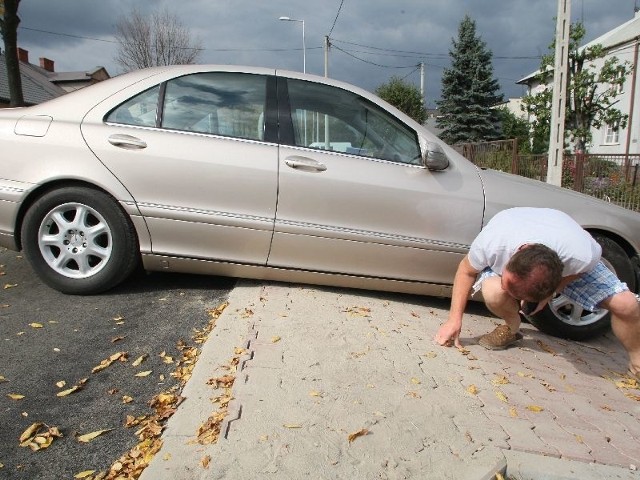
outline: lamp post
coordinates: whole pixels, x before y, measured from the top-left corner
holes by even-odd
[[[302,25],[302,30],[303,52],[303,73],[306,73],[306,53],[305,30],[305,25],[304,20],[297,19],[293,19],[289,17],[285,16],[281,16],[278,20],[285,21],[296,22],[300,22]]]

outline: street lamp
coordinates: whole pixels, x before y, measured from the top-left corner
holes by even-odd
[[[305,31],[305,27],[304,20],[297,19],[293,19],[289,17],[285,16],[281,16],[278,20],[285,21],[296,22],[300,22],[302,25],[302,30],[303,52],[303,73],[306,73],[306,54]]]

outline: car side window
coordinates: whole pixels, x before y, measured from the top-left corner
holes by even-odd
[[[372,102],[351,92],[336,87],[300,80],[290,79],[287,81],[294,133],[294,141],[296,146],[335,151],[362,156],[418,165],[421,157],[419,144],[416,132],[383,109]]]
[[[111,123],[115,123],[138,126],[150,126],[152,127],[156,125],[156,121],[158,98],[160,87],[156,86],[139,94],[120,105],[108,114],[105,121]]]
[[[161,124],[162,128],[235,137],[256,140],[262,140],[264,136],[264,116],[266,96],[266,76],[229,72],[211,72],[187,75],[168,81],[166,85]]]

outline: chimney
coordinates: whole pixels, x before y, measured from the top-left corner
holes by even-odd
[[[18,50],[18,60],[24,63],[29,63],[29,52],[26,50],[19,47],[18,46],[17,52]]]
[[[44,57],[40,57],[40,67],[44,69],[49,72],[54,72],[54,61]]]

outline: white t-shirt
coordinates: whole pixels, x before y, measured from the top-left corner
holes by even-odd
[[[545,208],[516,207],[499,212],[488,223],[472,243],[468,256],[471,266],[479,272],[488,267],[496,273],[501,274],[512,255],[524,244],[538,243],[547,246],[556,252],[564,265],[563,276],[578,274],[590,271],[601,259],[601,248],[591,235],[569,216],[561,211]]]

